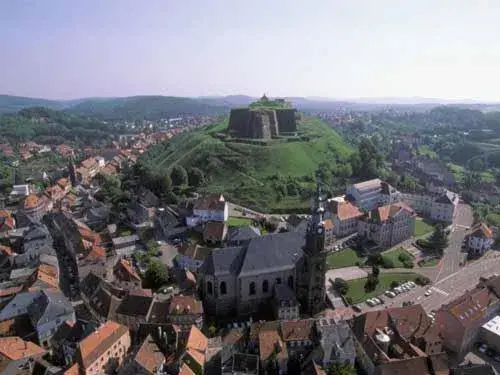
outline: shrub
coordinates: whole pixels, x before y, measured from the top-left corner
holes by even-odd
[[[347,296],[346,295],[345,300],[347,303],[347,304],[352,305],[353,301],[351,296]]]
[[[415,283],[421,286],[423,286],[427,285],[431,282],[429,278],[425,276],[419,276],[415,279]]]
[[[413,268],[414,266],[413,262],[411,260],[409,261],[404,261],[403,264],[404,268]]]
[[[400,284],[400,282],[396,280],[392,281],[390,285],[391,289],[398,287]]]
[[[394,262],[391,258],[387,257],[382,257],[382,266],[385,268],[395,268],[395,266]]]
[[[348,283],[343,279],[341,278],[336,278],[334,281],[334,288],[338,291],[343,295],[347,294],[349,287]]]
[[[407,253],[405,252],[403,252],[399,254],[398,259],[403,263],[407,262],[412,261],[412,257]]]

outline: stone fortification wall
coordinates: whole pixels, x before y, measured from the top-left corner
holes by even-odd
[[[276,109],[275,111],[277,116],[279,132],[282,133],[294,133],[297,131],[296,116],[296,109]]]
[[[279,134],[278,127],[278,121],[276,113],[274,110],[264,109],[252,109],[245,108],[241,109],[235,109],[231,110],[229,122],[228,132],[230,136],[240,138],[253,138],[268,139]]]
[[[280,132],[291,133],[296,132],[297,129],[294,109],[273,109],[261,108],[257,109],[243,108],[231,110],[228,129],[228,134],[233,137],[237,138],[268,139],[279,135]]]

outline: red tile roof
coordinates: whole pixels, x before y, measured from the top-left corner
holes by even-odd
[[[178,295],[176,296],[172,296],[170,303],[169,310],[169,314],[174,315],[187,315],[191,314],[194,315],[203,314],[203,309],[201,301],[198,300],[192,296],[184,296]]]
[[[166,359],[165,357],[151,336],[150,334],[144,341],[137,353],[135,357],[135,361],[143,368],[152,374],[156,372],[165,361]]]
[[[305,319],[301,320],[290,320],[281,322],[281,329],[282,337],[284,341],[296,341],[311,340],[313,339],[314,325],[314,320],[310,319]]]
[[[332,201],[333,211],[341,221],[343,220],[347,220],[356,218],[362,216],[363,214],[356,206],[349,202],[342,202]]]
[[[493,233],[491,229],[484,223],[479,223],[471,229],[471,234],[469,235],[473,237],[486,238],[493,238]]]
[[[1,354],[11,360],[18,360],[23,358],[35,356],[44,354],[45,350],[29,341],[25,341],[19,337],[15,336],[16,337],[6,337],[0,338],[0,354]]]

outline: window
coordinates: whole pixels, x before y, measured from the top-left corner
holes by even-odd
[[[207,284],[207,294],[212,295],[213,293],[213,289],[212,282],[208,281]]]
[[[251,295],[255,295],[256,293],[256,287],[254,282],[251,282],[249,285],[249,294]]]
[[[281,278],[277,277],[279,278],[276,278],[276,284],[281,284]]]
[[[227,292],[226,282],[222,281],[224,282],[221,282],[220,287],[220,293],[223,295],[225,295]]]
[[[293,276],[289,276],[288,279],[288,284],[289,288],[293,290],[294,288],[294,280]]]
[[[269,284],[267,280],[264,280],[262,284],[262,289],[263,293],[268,293],[269,289]]]

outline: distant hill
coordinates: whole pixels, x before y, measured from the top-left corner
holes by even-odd
[[[216,103],[211,103],[207,100],[194,99],[182,97],[154,96],[133,96],[133,97],[102,99],[90,99],[82,102],[68,109],[69,112],[84,116],[90,116],[105,120],[138,120],[143,119],[156,120],[184,115],[219,115],[228,112],[228,108]]]
[[[51,109],[59,110],[65,108],[66,104],[60,101],[44,99],[23,97],[6,95],[0,95],[0,114],[5,113],[12,113],[20,111],[24,108],[31,107],[45,107]]]
[[[340,136],[326,124],[317,119],[307,118],[298,122],[298,129],[301,136],[310,140],[272,140],[262,145],[220,139],[217,135],[227,130],[227,121],[195,131],[181,134],[162,144],[153,147],[140,157],[140,162],[153,174],[166,174],[175,166],[181,166],[187,169],[194,167],[202,169],[208,182],[205,191],[223,193],[232,201],[261,210],[285,211],[289,209],[308,209],[310,194],[314,187],[313,174],[322,163],[329,165],[346,163],[352,149],[343,142]]]

